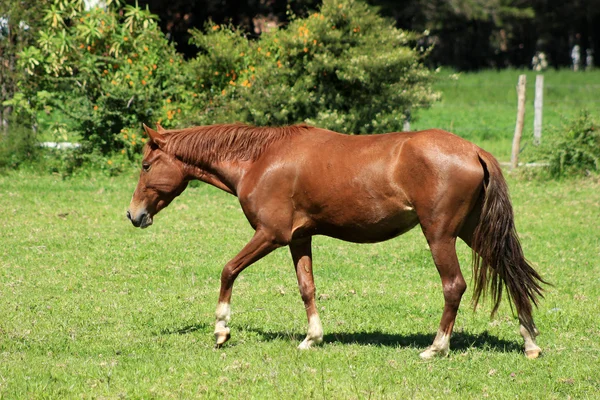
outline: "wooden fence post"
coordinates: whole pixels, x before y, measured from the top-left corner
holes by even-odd
[[[403,131],[405,132],[409,132],[411,128],[410,127],[411,114],[410,110],[408,110],[406,116],[406,118],[403,125]]]
[[[544,75],[537,75],[536,78],[535,92],[534,109],[534,137],[533,141],[536,146],[541,143],[542,129],[542,117],[543,101],[543,97]]]
[[[516,125],[515,130],[512,147],[511,164],[511,169],[517,168],[518,164],[518,156],[520,148],[520,143],[524,124],[525,108],[526,86],[526,75],[520,75],[519,78],[517,87],[518,99],[518,105]]]

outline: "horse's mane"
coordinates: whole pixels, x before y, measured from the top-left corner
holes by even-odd
[[[209,164],[216,162],[230,160],[243,160],[254,161],[273,143],[287,137],[309,129],[307,124],[279,127],[256,127],[238,123],[236,124],[225,124],[193,127],[182,129],[167,130],[162,132],[167,140],[165,151],[174,155],[186,163],[194,164],[198,163]]]

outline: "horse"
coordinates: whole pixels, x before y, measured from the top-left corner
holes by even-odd
[[[135,227],[146,228],[152,224],[155,216],[185,190],[190,180],[200,180],[236,196],[247,219],[254,230],[254,235],[238,254],[225,265],[221,274],[214,335],[217,349],[230,339],[231,296],[235,278],[248,266],[280,247],[289,247],[308,321],[307,335],[297,348],[308,349],[323,341],[323,330],[315,302],[311,242],[314,235],[323,235],[355,243],[373,243],[392,239],[419,225],[427,241],[442,282],[444,306],[439,328],[432,344],[419,354],[422,359],[448,355],[450,340],[461,298],[467,286],[462,274],[455,249],[456,239],[461,238],[473,251],[474,308],[483,295],[490,291],[493,304],[492,317],[497,310],[505,289],[517,313],[526,357],[537,358],[542,351],[535,340],[538,333],[532,314],[532,305],[537,305],[546,283],[525,258],[517,234],[507,185],[498,162],[492,155],[474,144],[451,133],[437,129],[369,135],[348,135],[302,124],[282,127],[257,127],[241,124],[225,124],[165,130],[159,124],[156,131],[143,124],[148,140],[144,148],[140,176],[126,215]]]

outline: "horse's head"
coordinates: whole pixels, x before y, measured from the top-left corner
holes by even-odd
[[[139,181],[133,195],[128,211],[127,216],[134,226],[144,228],[150,226],[153,222],[153,216],[170,204],[172,200],[184,191],[188,183],[185,165],[175,157],[165,151],[167,140],[162,133],[162,127],[158,126],[158,132],[144,125],[144,129],[148,135],[149,140],[144,149],[144,154]]]

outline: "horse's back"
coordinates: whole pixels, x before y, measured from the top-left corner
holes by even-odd
[[[412,132],[400,132],[372,135],[346,135],[320,129],[310,132],[287,144],[291,150],[287,152],[296,161],[290,160],[294,164],[304,165],[311,173],[318,169],[320,175],[329,179],[333,185],[347,185],[348,181],[378,184],[380,185],[391,184],[390,179],[399,182],[412,178],[420,180],[423,185],[428,180],[442,180],[450,182],[472,177],[476,180],[483,179],[483,171],[478,154],[484,151],[478,146],[454,134],[443,130],[435,129]]]

